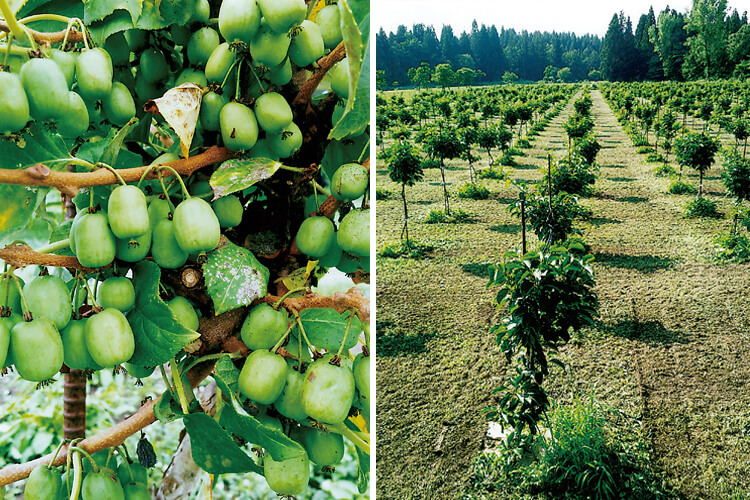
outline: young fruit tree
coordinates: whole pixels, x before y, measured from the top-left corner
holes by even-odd
[[[401,194],[404,210],[404,226],[402,231],[401,238],[405,238],[406,244],[409,245],[408,220],[408,208],[405,190],[406,186],[411,186],[423,179],[423,174],[421,161],[417,152],[413,146],[407,142],[399,142],[390,147],[388,166],[389,176],[392,181],[401,184]]]
[[[674,147],[676,157],[681,167],[685,165],[698,170],[699,174],[699,179],[698,198],[702,198],[703,186],[703,178],[706,171],[710,168],[714,161],[714,156],[718,152],[720,145],[719,141],[711,137],[705,132],[699,133],[686,133],[676,138]]]
[[[21,387],[29,381],[42,390],[64,377],[64,431],[54,452],[27,462],[0,463],[0,490],[26,477],[25,498],[106,499],[182,498],[167,485],[186,483],[196,489],[197,466],[212,476],[254,472],[278,495],[311,497],[342,459],[350,465],[360,498],[368,496],[370,399],[369,288],[370,222],[369,197],[369,0],[200,0],[122,3],[109,0],[78,2],[0,2],[0,243],[0,362],[5,384]],[[132,382],[160,373],[164,392],[129,412],[129,417],[86,437],[86,379],[101,370],[131,377]],[[147,486],[146,468],[154,467],[158,457],[142,433],[133,460],[122,443],[155,422],[181,422],[185,436],[158,485]]]

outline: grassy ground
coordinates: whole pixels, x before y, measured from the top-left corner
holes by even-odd
[[[596,258],[597,292],[601,302],[599,327],[585,332],[560,350],[569,370],[552,374],[549,388],[555,401],[566,402],[575,394],[591,394],[618,413],[617,424],[641,433],[653,448],[653,462],[679,496],[692,499],[745,498],[750,482],[750,328],[750,266],[713,263],[710,236],[729,229],[731,221],[683,219],[683,207],[692,197],[664,194],[670,181],[652,176],[653,164],[646,164],[627,138],[598,91],[594,90],[592,111],[602,149],[597,160],[602,166],[594,195],[581,201],[595,212],[591,220],[578,223]],[[424,181],[406,191],[410,204],[410,236],[436,246],[425,260],[378,259],[377,468],[379,499],[456,498],[472,493],[471,461],[484,449],[487,425],[480,410],[497,402],[490,390],[499,385],[507,365],[487,330],[498,319],[491,302],[495,291],[487,289],[487,265],[499,260],[506,251],[520,247],[520,223],[504,209],[518,194],[499,180],[487,182],[494,195],[484,202],[451,198],[452,206],[475,214],[473,224],[422,224],[429,210],[443,208],[439,170],[428,170]],[[536,179],[548,152],[561,157],[567,144],[560,125],[572,111],[572,101],[535,141],[512,174],[515,179]],[[393,198],[377,203],[377,246],[398,240],[404,220],[398,187],[388,179],[383,162],[378,163],[377,187],[393,192]],[[732,202],[724,196],[717,165],[706,174],[706,193],[726,215]],[[450,161],[446,179],[454,188],[470,179],[464,163]],[[488,165],[484,153],[480,164]],[[688,177],[697,184],[697,174]]]

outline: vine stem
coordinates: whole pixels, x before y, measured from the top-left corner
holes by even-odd
[[[18,21],[15,16],[7,0],[0,0],[0,12],[6,22],[0,23],[0,28],[4,31],[9,31],[15,38],[20,39],[25,37],[27,33]],[[4,25],[6,29],[2,29]]]
[[[45,44],[61,43],[65,38],[67,29],[55,32],[41,32],[25,27],[21,27],[24,38],[27,33],[36,43]],[[85,34],[79,31],[71,31],[68,36],[68,41],[73,43],[85,41]],[[6,17],[5,21],[0,21],[0,31],[12,33],[16,38],[20,37],[14,32],[9,21]],[[34,16],[21,20],[21,22],[29,22],[41,20],[42,15],[38,16]],[[50,17],[49,20],[55,20],[63,22],[68,22],[60,19],[65,16],[51,15],[55,18]],[[3,0],[3,3],[7,3]]]
[[[24,169],[0,169],[0,183],[30,186],[43,186],[59,188],[86,187],[116,184],[118,180],[113,173],[105,169],[100,169],[90,172],[61,172],[53,171],[43,164],[37,164]],[[189,175],[201,168],[232,158],[234,153],[223,147],[213,146],[201,154],[188,158],[165,163],[182,175]],[[125,182],[137,182],[150,166],[137,167],[117,170]],[[157,179],[157,174],[152,171],[146,175],[146,179]],[[168,175],[172,175],[171,171]]]
[[[187,397],[185,393],[185,389],[182,383],[181,375],[178,368],[175,358],[173,358],[169,361],[172,374],[172,378],[174,382],[175,391],[177,392],[178,399],[183,413],[186,414],[189,412],[188,402]]]
[[[343,40],[339,45],[334,48],[329,54],[317,61],[319,68],[304,84],[292,102],[292,106],[299,106],[309,102],[313,94],[328,71],[338,62],[344,59],[346,51]]]
[[[154,409],[160,398],[144,403],[134,415],[116,425],[78,443],[77,447],[91,453],[122,444],[127,438],[135,434],[156,421]],[[50,463],[54,466],[65,465],[70,448],[64,448],[52,463],[52,453],[27,463],[10,465],[0,470],[0,487],[26,478],[36,466]],[[191,387],[197,387],[210,373],[213,369],[214,363],[210,363],[206,366],[201,365],[188,372],[188,377]]]

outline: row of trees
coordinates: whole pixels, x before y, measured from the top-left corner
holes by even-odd
[[[667,7],[656,17],[652,8],[640,17],[634,33],[631,20],[621,12],[613,16],[603,42],[601,53],[601,70],[604,78],[612,81],[659,80],[688,80],[704,78],[721,78],[733,76],[744,78],[750,75],[750,27],[746,11],[741,17],[736,9],[730,11],[726,0],[694,0],[691,12],[685,15]]]
[[[446,62],[453,68],[466,68],[478,71],[476,78],[480,81],[499,81],[506,72],[515,74],[522,80],[541,80],[545,75],[545,69],[554,68],[555,73],[562,68],[569,68],[573,80],[585,79],[592,70],[598,70],[600,63],[601,38],[591,35],[579,36],[569,33],[516,32],[512,29],[498,29],[494,26],[478,25],[475,21],[470,32],[463,32],[457,37],[450,26],[443,26],[439,39],[434,27],[416,23],[410,31],[404,26],[399,26],[396,32],[387,33],[381,28],[376,37],[377,69],[382,71],[388,85],[398,82],[401,86],[410,81],[408,73],[410,68],[419,68],[423,62],[433,67]]]
[[[413,73],[425,64],[432,69],[443,63],[463,71],[465,81],[500,81],[504,75],[514,74],[525,81],[576,81],[602,78],[613,81],[660,80],[688,80],[704,78],[750,77],[750,24],[746,12],[741,14],[727,5],[727,0],[694,0],[690,13],[680,13],[668,7],[657,16],[652,8],[640,17],[634,31],[632,20],[622,12],[614,15],[603,39],[593,35],[578,36],[571,33],[523,32],[473,23],[471,32],[463,32],[457,38],[450,26],[443,25],[439,39],[434,27],[416,23],[410,31],[403,25],[389,35],[381,28],[376,37],[377,68],[385,85],[407,85],[414,82]]]

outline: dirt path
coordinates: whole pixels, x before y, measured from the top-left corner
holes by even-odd
[[[596,257],[597,292],[600,299],[601,326],[560,350],[569,370],[551,377],[549,390],[554,400],[563,403],[575,395],[592,395],[617,413],[617,425],[643,429],[653,445],[656,463],[666,474],[671,485],[688,498],[724,498],[747,487],[750,470],[750,333],[750,266],[717,265],[711,262],[711,235],[728,229],[730,221],[683,220],[682,209],[690,197],[665,195],[669,180],[656,178],[634,148],[597,90],[592,90],[593,115],[602,149],[597,160],[601,167],[593,196],[580,201],[594,211],[593,219],[578,224]],[[442,208],[442,191],[437,170],[428,170],[424,181],[409,189],[411,235],[436,247],[427,260],[378,259],[377,466],[379,499],[458,498],[470,483],[471,462],[484,447],[483,438],[487,425],[480,410],[498,401],[490,394],[504,375],[505,363],[488,328],[497,321],[491,303],[494,292],[486,289],[487,266],[520,245],[520,222],[505,211],[518,192],[499,181],[487,182],[495,197],[481,202],[452,198],[450,205],[476,214],[474,224],[428,225],[421,222],[429,210]],[[511,174],[517,179],[538,179],[548,153],[561,157],[568,143],[561,126],[572,111],[572,101],[535,141]],[[398,239],[403,220],[400,198],[378,201],[378,246]],[[706,174],[707,193],[726,214],[729,206],[716,167]],[[469,180],[465,164],[449,163],[448,180],[452,188]],[[379,163],[377,188],[398,192]]]
[[[600,198],[609,199],[608,181],[623,181],[623,188],[632,190],[627,199],[611,192],[614,201],[626,199],[633,210],[620,210],[617,234],[608,235],[606,243],[593,247],[603,268],[599,276],[600,294],[616,305],[617,314],[604,320],[633,340],[632,361],[639,388],[643,426],[652,437],[657,462],[680,492],[690,497],[705,498],[706,482],[725,481],[725,495],[741,492],[750,475],[750,462],[745,458],[750,450],[745,434],[750,415],[748,408],[750,401],[750,341],[748,303],[750,287],[748,266],[716,265],[708,261],[709,236],[719,230],[727,231],[729,220],[716,223],[680,219],[678,212],[686,198],[663,195],[667,181],[657,180],[644,165],[634,162],[633,148],[599,93],[593,91],[595,120],[599,126],[600,143],[614,146],[604,150],[599,159],[603,165]],[[720,168],[715,166],[707,175],[708,196],[719,202],[724,212],[728,212],[729,201],[718,194],[724,190],[719,183]],[[621,312],[626,313],[621,320],[612,322]]]

